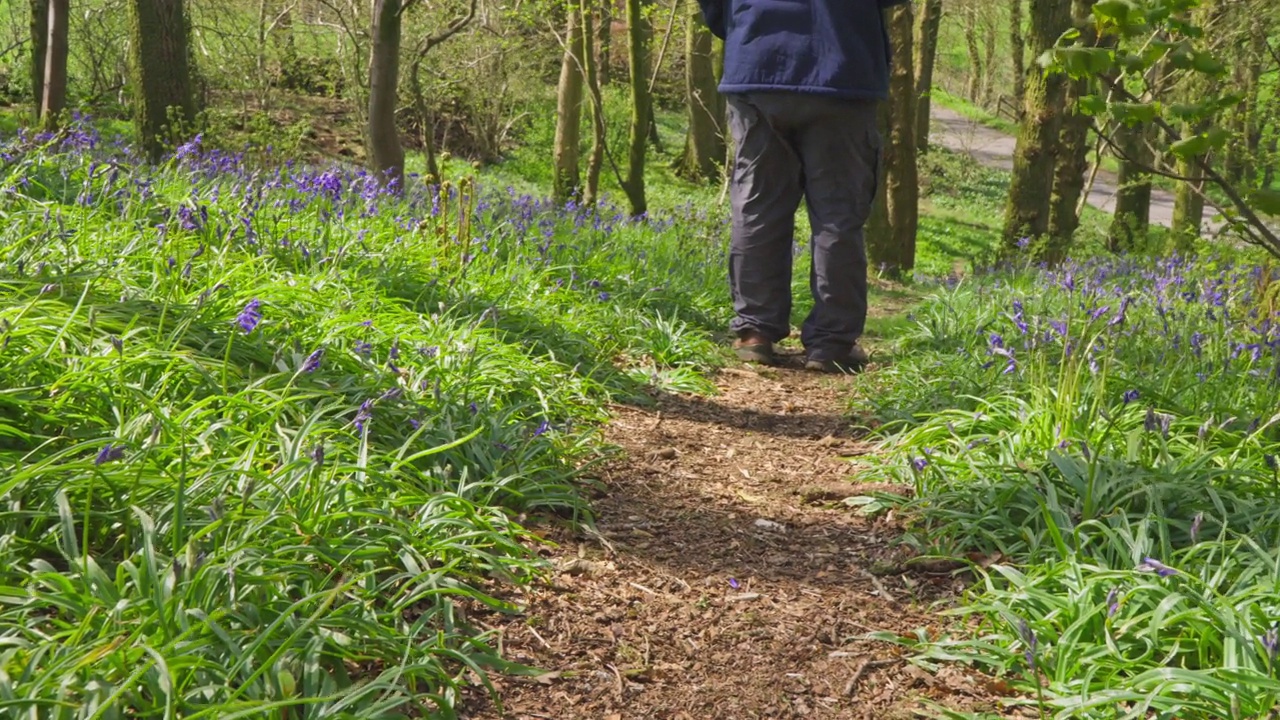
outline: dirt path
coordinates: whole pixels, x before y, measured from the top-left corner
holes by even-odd
[[[499,631],[507,658],[552,671],[542,680],[503,678],[498,686],[508,714],[476,708],[464,717],[572,720],[790,718],[909,718],[929,699],[958,708],[992,707],[986,682],[949,668],[932,675],[906,662],[892,645],[862,639],[869,631],[908,632],[939,625],[927,604],[958,589],[950,575],[873,575],[868,571],[894,564],[893,541],[898,532],[891,518],[868,522],[832,500],[858,493],[846,457],[867,452],[844,409],[855,378],[830,378],[787,368],[758,370],[737,368],[718,375],[719,396],[663,396],[652,409],[619,408],[607,433],[626,452],[605,468],[601,493],[594,499],[600,536],[561,537],[553,558],[560,569],[551,586],[536,588],[517,599],[527,610],[517,618],[486,618]]]
[[[999,130],[985,126],[956,112],[935,103],[931,107],[931,141],[954,152],[967,153],[986,166],[1007,170],[1012,169],[1012,160],[1016,146],[1016,138]],[[1106,212],[1113,212],[1119,179],[1112,173],[1100,170],[1095,180],[1088,199],[1089,204]],[[1160,188],[1153,188],[1150,215],[1151,224],[1172,227],[1175,195]]]

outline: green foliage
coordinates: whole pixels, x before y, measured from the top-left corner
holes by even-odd
[[[511,589],[541,572],[534,539],[516,518],[587,520],[579,488],[601,448],[594,428],[609,400],[643,399],[655,388],[707,391],[700,372],[720,361],[710,335],[728,322],[720,292],[724,246],[707,240],[719,226],[693,215],[635,224],[607,211],[572,213],[496,188],[479,194],[469,183],[387,197],[368,176],[334,169],[260,169],[190,144],[157,170],[143,170],[82,127],[44,147],[25,135],[6,151],[0,182],[6,197],[0,251],[0,715],[59,718],[190,717],[450,717],[463,689],[490,670],[530,672],[504,664],[469,616],[514,610]]]
[[[1280,418],[1275,412],[1280,333],[1271,297],[1276,278],[1273,267],[1220,258],[1197,261],[1113,259],[1070,263],[1055,272],[1031,268],[973,278],[924,302],[896,350],[897,360],[862,396],[884,425],[886,456],[860,471],[862,481],[881,479],[912,485],[917,496],[903,508],[913,520],[907,541],[925,555],[986,557],[990,568],[973,567],[980,579],[966,605],[953,611],[973,633],[929,640],[877,636],[912,646],[922,663],[965,662],[1008,678],[1018,695],[1009,702],[1037,706],[1056,718],[1252,718],[1265,716],[1280,697],[1275,667],[1280,585],[1280,470]]]
[[[1196,174],[1203,174],[1211,187],[1224,196],[1223,214],[1230,228],[1245,240],[1259,245],[1280,256],[1280,236],[1255,213],[1267,198],[1250,195],[1250,187],[1258,178],[1234,178],[1216,161],[1231,147],[1256,146],[1265,124],[1254,110],[1247,123],[1231,122],[1247,92],[1255,95],[1253,102],[1261,102],[1261,87],[1242,88],[1242,83],[1230,81],[1233,70],[1222,56],[1222,44],[1204,32],[1217,8],[1205,8],[1200,0],[1103,0],[1093,5],[1090,32],[1075,28],[1065,33],[1059,43],[1039,60],[1050,71],[1089,81],[1091,91],[1079,99],[1080,111],[1094,118],[1101,133],[1116,125],[1149,126],[1158,130],[1157,146],[1167,146],[1172,158],[1187,161]]]

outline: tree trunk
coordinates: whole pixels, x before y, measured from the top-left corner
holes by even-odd
[[[1027,74],[1024,110],[1015,152],[1005,217],[1003,236],[1006,249],[1015,249],[1022,238],[1040,238],[1048,232],[1055,163],[1055,149],[1061,129],[1065,79],[1061,74],[1046,75],[1037,69]],[[1053,45],[1070,24],[1070,0],[1032,0],[1030,40],[1033,57],[1039,57]]]
[[[401,36],[400,0],[377,0],[374,9],[372,43],[369,71],[369,99],[366,137],[368,148],[370,169],[390,187],[402,189],[404,160],[404,154],[398,135],[395,118]]]
[[[916,142],[916,98],[912,64],[914,23],[911,3],[904,3],[887,11],[889,31],[894,58],[891,70],[889,101],[890,130],[889,137],[889,155],[886,192],[894,255],[886,271],[894,277],[909,276],[914,268],[915,251],[918,226],[918,209],[919,193]]]
[[[1150,166],[1152,160],[1147,141],[1148,127],[1144,125],[1116,128],[1115,139],[1121,153],[1118,185],[1114,213],[1108,236],[1108,247],[1113,252],[1124,252],[1138,249],[1144,243],[1149,225],[1152,186],[1150,177],[1144,168]]]
[[[894,240],[891,224],[886,185],[885,159],[883,151],[877,163],[877,182],[876,191],[870,214],[864,226],[864,234],[869,268],[875,272],[886,272],[891,268],[899,267],[902,263],[898,248]],[[891,109],[888,101],[879,101],[877,109],[877,125],[881,138],[887,138],[891,134]]]
[[[49,30],[48,26],[49,10],[49,0],[30,0],[30,31],[31,49],[29,73],[32,86],[34,115],[39,119],[44,97],[45,64],[48,52]]]
[[[691,0],[685,0],[688,11],[686,15],[686,99],[689,115],[689,123],[684,154],[678,166],[678,174],[692,180],[711,180],[719,177],[719,164],[725,154],[716,87],[716,78],[713,57],[713,36],[703,22],[699,6]]]
[[[1177,164],[1177,172],[1180,176],[1196,178],[1192,181],[1181,181],[1176,185],[1172,224],[1172,232],[1175,249],[1186,252],[1194,249],[1195,241],[1199,239],[1203,223],[1205,204],[1203,195],[1204,181],[1200,174],[1199,165],[1193,160],[1180,160]]]
[[[193,69],[188,48],[189,30],[183,0],[131,0],[131,43],[135,115],[139,139],[150,162],[157,162],[163,157],[167,145],[177,141],[190,131],[196,117],[197,107],[192,81]]]
[[[631,91],[631,112],[627,174],[622,187],[628,198],[632,215],[637,217],[646,213],[647,207],[644,176],[648,133],[651,116],[651,99],[648,87],[648,61],[650,32],[644,12],[646,0],[626,0],[628,36],[629,80]]]
[[[50,131],[55,127],[66,104],[67,78],[69,0],[49,0],[47,25],[48,37],[44,67],[45,74],[39,115],[44,128]]]
[[[600,7],[599,38],[598,46],[599,50],[597,70],[600,87],[608,86],[612,79],[612,71],[613,5],[613,0],[603,0]]]
[[[1079,223],[1080,198],[1083,192],[1088,164],[1088,142],[1091,119],[1080,111],[1078,103],[1089,91],[1088,80],[1068,80],[1065,90],[1064,113],[1053,185],[1049,220],[1047,258],[1051,263],[1064,259]],[[1093,6],[1098,0],[1074,0],[1073,17],[1085,44],[1092,45],[1097,41],[1095,26],[1090,20]]]
[[[557,202],[563,204],[572,199],[576,199],[580,196],[579,156],[580,134],[583,94],[583,64],[585,41],[582,20],[582,9],[571,3],[567,13],[567,41],[563,58],[557,93],[557,117],[553,153],[555,175],[554,180],[554,196]]]
[[[919,153],[927,153],[929,146],[931,95],[933,87],[933,76],[943,9],[942,0],[925,0],[920,17],[915,40],[916,49],[915,58],[915,87],[918,100],[916,108],[916,145]]]
[[[997,48],[998,25],[997,18],[992,15],[994,9],[988,8],[986,16],[983,20],[984,36],[983,50],[985,71],[982,86],[982,104],[986,107],[993,107],[994,93],[997,80],[996,64],[995,59]]]
[[[438,159],[434,134],[434,119],[421,84],[421,66],[426,56],[426,52],[420,52],[412,60],[408,78],[415,111],[420,129],[420,139],[425,157],[427,173],[427,181],[432,184],[437,183],[442,179]]]
[[[977,39],[978,33],[978,9],[976,5],[971,5],[966,15],[965,37],[969,60],[969,70],[967,86],[967,96],[971,103],[978,103],[980,99],[980,92],[984,71],[981,52]]]
[[[1012,92],[1015,105],[1020,110],[1025,107],[1026,70],[1025,63],[1025,44],[1023,4],[1024,0],[1010,0],[1010,41],[1012,64],[1013,85]]]
[[[594,12],[585,3],[580,9],[582,19],[584,43],[583,54],[586,89],[591,99],[589,106],[592,122],[592,146],[588,161],[586,180],[583,196],[584,204],[594,206],[598,203],[600,177],[604,161],[607,142],[605,120],[603,113],[603,101],[598,70],[599,62],[595,53]]]

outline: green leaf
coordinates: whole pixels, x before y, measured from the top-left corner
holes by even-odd
[[[1113,116],[1118,120],[1130,125],[1153,123],[1159,111],[1159,103],[1144,103],[1112,102],[1110,108]]]
[[[1124,25],[1135,13],[1136,7],[1131,0],[1101,0],[1093,6],[1093,14],[1100,19],[1110,21],[1118,25]]]
[[[1111,50],[1104,48],[1080,47],[1061,47],[1052,51],[1058,65],[1073,77],[1085,77],[1105,73],[1114,67],[1114,54]]]
[[[1280,190],[1270,189],[1259,189],[1251,192],[1249,197],[1251,206],[1257,211],[1264,214],[1276,216],[1280,216]]]

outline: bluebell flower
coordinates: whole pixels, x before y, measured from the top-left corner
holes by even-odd
[[[1177,570],[1166,565],[1154,558],[1146,556],[1136,569],[1143,572],[1154,572],[1161,577],[1168,577],[1177,574]]]
[[[372,414],[373,400],[365,400],[360,407],[354,420],[354,425],[358,432],[363,432],[367,424],[372,418]]]
[[[536,428],[533,434],[534,437],[538,437],[546,433],[551,429],[549,423],[544,419]]]
[[[923,457],[917,457],[912,460],[912,467],[917,471],[923,471],[929,465],[929,461]]]
[[[123,341],[120,337],[112,336],[110,340],[112,346],[117,353],[122,356],[123,354]]]
[[[97,467],[107,463],[120,460],[123,456],[126,448],[122,445],[114,445],[108,442],[99,452],[95,458],[94,463]]]
[[[1025,619],[1021,619],[1019,623],[1018,632],[1024,646],[1024,656],[1029,667],[1035,667],[1038,653],[1038,639],[1036,634],[1029,624]]]
[[[1109,592],[1106,599],[1107,611],[1108,617],[1114,616],[1119,610],[1119,587],[1113,587]]]
[[[311,453],[311,457],[314,463],[318,466],[323,466],[325,461],[325,451],[323,443],[318,443],[313,449]]]
[[[244,333],[249,334],[258,326],[262,319],[261,304],[259,300],[255,298],[250,301],[236,318],[236,322],[240,327]]]
[[[1140,394],[1137,389],[1131,389],[1125,391],[1122,396],[1123,403],[1127,405],[1135,401],[1139,398]]]
[[[305,359],[300,371],[308,374],[317,371],[320,367],[324,352],[323,348],[316,350]]]
[[[1274,667],[1276,661],[1278,650],[1280,650],[1280,632],[1274,626],[1259,638],[1267,654],[1270,667]]]

